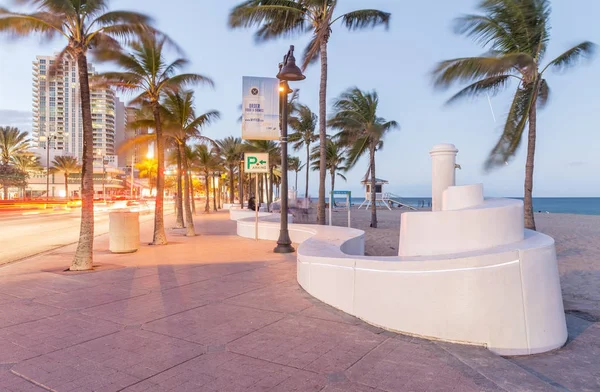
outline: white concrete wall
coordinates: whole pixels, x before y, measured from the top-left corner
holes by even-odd
[[[523,206],[522,201],[509,199],[488,199],[481,206],[462,210],[427,212],[420,211],[403,213],[400,231],[399,256],[428,256],[449,254],[486,249],[517,242],[523,240]]]
[[[474,184],[476,185],[454,186],[450,186],[443,192],[442,201],[442,210],[448,211],[449,210],[458,210],[477,206],[483,204],[484,200],[483,193],[483,184]]]
[[[482,345],[499,354],[506,355],[524,355],[548,351],[562,346],[566,340],[567,334],[553,239],[543,234],[529,231],[521,231],[521,240],[487,249],[426,256],[364,257],[364,231],[339,227],[292,224],[289,229],[292,241],[300,244],[298,248],[297,281],[307,292],[324,302],[375,325],[391,330],[440,340]],[[262,216],[259,226],[259,238],[276,241],[279,233],[278,216]],[[254,239],[253,218],[242,218],[238,223],[238,235]],[[515,204],[501,201],[492,205],[509,206],[508,214]]]

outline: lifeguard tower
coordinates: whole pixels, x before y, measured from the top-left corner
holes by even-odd
[[[417,209],[406,204],[401,201],[401,197],[395,194],[388,192],[383,192],[383,187],[389,183],[388,181],[383,179],[375,178],[375,206],[384,206],[390,210],[395,204],[399,207],[404,207],[413,210]],[[371,179],[366,179],[360,182],[365,186],[366,191],[365,195],[365,199],[358,208],[359,209],[364,206],[367,208],[371,206]]]

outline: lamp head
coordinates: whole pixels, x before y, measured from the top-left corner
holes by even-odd
[[[294,46],[290,44],[290,48],[284,59],[283,63],[276,77],[280,80],[291,81],[298,81],[303,80],[306,78],[302,73],[301,69],[296,65],[295,58],[293,54]]]

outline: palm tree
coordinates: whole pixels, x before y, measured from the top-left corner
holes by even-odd
[[[30,140],[27,133],[19,130],[18,128],[9,126],[5,127],[0,127],[0,165],[8,165],[13,159],[19,155],[26,153],[30,145]]]
[[[449,99],[448,104],[467,97],[475,97],[481,94],[495,94],[507,87],[511,81],[517,81],[517,87],[501,137],[492,150],[485,164],[487,170],[507,163],[515,154],[521,143],[526,125],[528,125],[527,153],[524,188],[524,202],[525,228],[536,230],[532,202],[533,178],[536,136],[537,108],[544,108],[548,101],[550,89],[544,75],[548,69],[563,70],[577,64],[583,57],[591,55],[596,47],[592,42],[585,41],[571,48],[542,67],[542,63],[550,38],[550,20],[551,9],[549,0],[522,0],[518,2],[511,0],[480,1],[478,8],[480,14],[467,15],[457,19],[455,31],[460,34],[465,34],[489,50],[486,55],[478,57],[456,58],[439,63],[433,72],[435,85],[440,88],[447,89],[455,83],[473,82]]]
[[[150,195],[156,185],[158,167],[158,163],[156,159],[152,158],[147,158],[142,161],[138,163],[136,163],[136,167],[139,171],[139,178],[148,178],[149,185],[150,189]]]
[[[233,204],[234,198],[234,175],[237,170],[239,173],[240,160],[243,158],[244,146],[242,139],[235,137],[229,136],[216,142],[218,150],[222,158],[224,166],[227,168],[229,175],[229,202]],[[240,195],[240,201],[242,196]]]
[[[9,194],[8,192],[10,187],[18,187],[20,190],[27,186],[27,180],[29,177],[28,173],[12,165],[4,164],[0,164],[0,185],[3,190],[3,199],[5,200],[9,198]]]
[[[11,164],[20,171],[24,172],[29,174],[33,172],[41,172],[43,169],[40,163],[40,158],[32,153],[23,153],[12,157]],[[26,196],[26,186],[21,187],[22,196],[24,199]]]
[[[75,60],[77,64],[81,102],[81,111],[83,122],[83,156],[81,192],[82,204],[80,233],[78,246],[69,270],[91,270],[93,263],[94,215],[93,204],[94,191],[93,174],[93,131],[87,56],[90,51],[94,54],[100,54],[106,50],[117,50],[120,46],[117,38],[126,40],[153,30],[149,27],[152,19],[140,13],[123,11],[107,11],[109,0],[84,1],[80,0],[23,0],[21,2],[39,8],[34,12],[29,14],[13,13],[0,7],[0,32],[5,32],[15,36],[23,37],[38,34],[49,40],[59,36],[66,38],[67,44],[58,55],[49,73],[53,74],[67,56]]]
[[[157,147],[158,170],[154,231],[152,245],[163,245],[167,243],[164,225],[163,207],[164,197],[164,167],[165,139],[161,117],[160,100],[169,92],[176,91],[190,84],[206,83],[212,86],[213,82],[207,77],[197,74],[176,74],[177,71],[187,64],[187,60],[180,58],[168,64],[165,59],[164,46],[167,39],[156,34],[147,34],[138,41],[130,44],[133,53],[114,52],[105,57],[122,68],[124,72],[111,72],[100,75],[105,81],[123,91],[135,91],[142,92],[131,102],[138,105],[149,104],[152,110]]]
[[[39,172],[43,169],[40,163],[40,158],[32,153],[23,153],[12,157],[11,164],[20,170],[27,172]]]
[[[183,205],[185,213],[186,236],[195,236],[195,232],[193,218],[190,203],[190,178],[188,174],[189,168],[188,162],[185,151],[188,141],[192,138],[206,140],[211,140],[202,136],[200,130],[221,116],[217,111],[211,111],[196,117],[193,101],[194,97],[193,91],[168,92],[162,104],[167,113],[165,120],[166,134],[175,140],[177,147],[177,156],[178,162],[181,162],[181,167],[178,172],[179,177],[183,172],[184,188],[183,194],[184,196]]]
[[[306,148],[306,161],[310,163],[310,145],[318,140],[319,136],[315,134],[315,129],[317,125],[317,116],[305,105],[298,105],[296,116],[290,118],[290,126],[295,132],[289,136],[289,142],[291,142],[295,151]],[[307,165],[306,172],[306,179],[305,198],[308,198],[309,180],[309,169]]]
[[[183,174],[188,177],[190,192],[190,201],[192,214],[195,215],[196,213],[195,198],[195,190],[194,186],[192,173],[199,170],[196,164],[196,157],[194,149],[190,145],[186,145],[184,150],[184,154],[186,159],[188,163],[188,171]]]
[[[302,169],[306,165],[302,163],[299,157],[292,156],[288,156],[288,167],[289,171],[291,171],[295,172],[295,190],[297,191],[298,172],[302,170]],[[308,167],[307,170],[308,172]]]
[[[56,172],[61,172],[64,174],[65,186],[65,193],[67,200],[70,197],[68,187],[68,178],[70,174],[81,173],[81,166],[76,158],[68,156],[58,156],[53,159],[51,171]]]
[[[210,191],[209,178],[213,172],[218,169],[220,163],[217,158],[216,154],[208,148],[207,144],[199,144],[201,145],[196,145],[194,150],[195,160],[196,167],[199,169],[203,176],[205,181],[206,196],[205,209],[205,213],[210,213]]]
[[[325,224],[325,180],[326,170],[325,166],[326,126],[326,115],[327,60],[327,47],[334,23],[339,20],[351,31],[382,25],[389,26],[390,14],[382,11],[371,9],[366,9],[349,12],[338,16],[334,16],[335,11],[338,4],[338,0],[246,0],[231,11],[229,18],[229,26],[233,28],[259,27],[256,33],[256,40],[263,41],[289,35],[312,32],[312,37],[304,53],[303,68],[320,58],[321,74],[319,100],[319,132],[321,149],[320,153],[321,161],[319,185],[319,200],[317,214],[319,224]]]
[[[346,148],[337,142],[328,137],[326,148],[326,167],[329,172],[331,179],[331,192],[335,191],[335,181],[336,175],[346,181],[346,177],[342,174],[340,172],[349,170],[345,164],[347,160],[347,152]],[[320,146],[315,146],[312,151],[311,160],[312,158],[312,169],[316,171],[320,169]]]
[[[340,131],[336,137],[342,145],[348,147],[347,167],[352,168],[361,156],[368,152],[369,158],[369,163],[366,177],[368,178],[370,170],[371,208],[371,227],[376,228],[377,226],[375,181],[376,183],[375,153],[383,147],[383,140],[388,132],[399,127],[397,121],[388,121],[378,116],[377,112],[379,101],[378,95],[375,91],[369,92],[364,92],[354,86],[341,94],[334,104],[334,114],[328,122],[329,126]]]

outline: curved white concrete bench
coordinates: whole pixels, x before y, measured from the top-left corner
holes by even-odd
[[[567,333],[553,239],[541,233],[526,231],[523,239],[517,242],[487,249],[440,255],[418,256],[368,257],[364,256],[364,231],[332,226],[294,224],[289,227],[291,240],[299,245],[297,253],[297,281],[307,292],[324,302],[375,325],[394,331],[440,340],[485,346],[500,355],[524,355],[548,351],[562,346],[566,341]],[[265,214],[259,220],[259,238],[276,241],[279,234],[279,216]],[[254,217],[238,219],[237,232],[241,237],[254,238]]]

